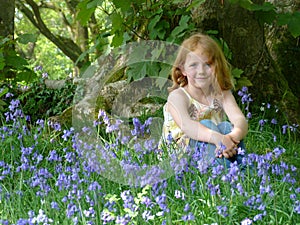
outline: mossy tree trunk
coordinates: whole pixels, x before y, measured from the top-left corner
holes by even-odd
[[[0,36],[5,37],[9,36],[12,38],[13,38],[14,30],[14,23],[15,5],[15,1],[13,0],[0,0],[0,4],[1,8],[0,13]]]
[[[265,29],[264,25],[260,23],[254,13],[243,8],[236,4],[231,4],[226,1],[206,1],[199,9],[194,12],[194,17],[199,27],[205,31],[210,30],[218,30],[220,36],[225,40],[232,52],[232,59],[231,64],[235,67],[242,69],[244,74],[253,84],[250,90],[256,103],[265,102],[270,102],[279,106],[283,111],[285,115],[288,115],[289,120],[298,123],[300,118],[299,101],[291,89],[287,80],[281,71],[278,62],[273,59],[266,44],[265,33]],[[260,4],[264,2],[263,0],[256,0],[255,3]]]
[[[2,42],[2,38],[8,38],[11,40],[15,39],[14,38],[14,25],[15,5],[15,0],[0,0],[0,8],[1,6],[0,15],[0,34],[1,40]],[[10,66],[4,65],[4,68],[0,67],[0,79],[13,78],[14,78],[16,74],[10,68]],[[3,49],[0,50],[0,54],[3,54],[4,58],[15,48],[14,44],[10,43],[10,41],[5,44],[3,48]]]

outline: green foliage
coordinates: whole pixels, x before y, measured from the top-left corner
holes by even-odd
[[[73,72],[74,64],[59,48],[43,35],[41,33],[28,19],[25,15],[16,10],[15,21],[15,48],[19,55],[26,59],[32,69],[33,67],[40,65],[50,74],[51,79],[63,79]],[[59,8],[60,12],[56,14],[55,9],[40,8],[41,16],[46,25],[54,35],[60,35],[68,38],[70,37],[69,28],[66,22],[70,24],[74,22],[70,13],[68,13],[64,1],[57,1],[55,0],[50,2],[55,7]],[[64,20],[60,17],[62,13],[66,14]]]
[[[278,25],[284,26],[282,25],[287,25],[288,29],[291,33],[293,37],[297,37],[300,36],[300,25],[299,27],[300,21],[300,12],[298,11],[291,13],[279,14],[278,17]]]
[[[7,94],[9,89],[7,88],[1,88],[0,91],[0,110],[1,116],[4,112],[5,110],[5,106],[8,104],[1,98]]]
[[[0,81],[7,81],[15,83],[20,82],[30,82],[36,79],[36,74],[30,68],[29,64],[26,59],[18,55],[14,48],[15,42],[16,41],[9,39],[11,38],[6,38],[0,37]]]
[[[64,86],[58,89],[51,89],[46,87],[44,79],[40,79],[36,81],[31,83],[30,83],[25,91],[18,96],[23,106],[23,110],[25,115],[30,115],[32,121],[36,121],[38,119],[43,118],[47,118],[51,116],[55,116],[60,114],[67,108],[72,105],[73,101],[73,96],[76,88],[72,81],[73,80],[66,80]]]
[[[253,3],[251,0],[230,0],[229,2],[234,4],[238,4],[242,7],[248,10],[253,11],[255,12],[258,19],[263,23],[271,24],[274,23],[279,26],[283,26],[286,25],[288,30],[292,35],[295,38],[299,36],[300,36],[300,12],[296,11],[292,13],[279,12],[274,4],[273,4],[269,2],[265,2],[261,5]]]

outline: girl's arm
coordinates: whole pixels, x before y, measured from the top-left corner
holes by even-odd
[[[246,135],[248,131],[248,123],[244,115],[241,110],[237,104],[235,99],[231,91],[224,91],[223,94],[224,98],[223,103],[224,110],[230,121],[233,125],[233,128],[231,133],[229,133],[229,134],[234,141],[238,142],[243,139]]]
[[[170,93],[168,98],[167,105],[167,109],[170,113],[176,123],[179,127],[186,135],[195,140],[211,143],[219,146],[221,142],[223,142],[225,136],[218,132],[210,129],[201,124],[197,121],[193,120],[188,113],[189,101],[188,97],[185,95],[181,89],[176,89]],[[234,143],[231,144],[234,145]]]

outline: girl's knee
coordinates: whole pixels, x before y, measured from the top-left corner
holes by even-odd
[[[207,119],[204,119],[200,121],[200,125],[201,124],[210,129],[215,131],[219,131],[219,130],[215,123],[211,120]]]
[[[232,130],[232,125],[231,123],[227,121],[224,121],[220,123],[219,122],[218,127],[219,131],[223,134],[227,134],[231,132]]]

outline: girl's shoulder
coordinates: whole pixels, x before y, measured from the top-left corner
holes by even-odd
[[[169,93],[169,97],[179,98],[185,100],[185,99],[188,100],[188,98],[186,94],[187,93],[185,93],[183,88],[178,88]]]
[[[179,107],[187,107],[191,104],[191,100],[189,98],[184,92],[181,87],[176,89],[170,92],[168,98],[167,102],[174,104],[172,105],[177,105]]]

